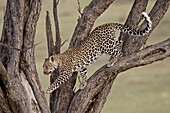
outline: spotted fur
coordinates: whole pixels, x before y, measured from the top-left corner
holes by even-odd
[[[121,24],[115,23],[110,23],[99,26],[94,29],[87,38],[85,38],[83,42],[76,48],[72,49],[68,49],[68,50],[61,54],[57,54],[53,55],[46,59],[43,65],[43,70],[45,75],[51,74],[55,69],[59,68],[60,70],[60,75],[51,86],[47,89],[47,93],[51,93],[52,92],[56,89],[60,87],[60,85],[65,83],[72,75],[73,72],[75,72],[79,71],[83,79],[82,78],[82,83],[80,88],[83,89],[86,85],[87,75],[87,71],[86,67],[91,64],[95,62],[101,55],[105,53],[114,57],[107,65],[109,67],[113,65],[120,57],[122,55],[121,51],[122,47],[122,41],[120,40],[116,40],[115,31],[116,30],[120,30],[120,31],[131,35],[138,36],[142,36],[146,34],[151,30],[152,24],[152,23],[149,16],[144,12],[142,14],[145,18],[147,25],[145,29],[141,30],[136,30],[128,28]]]

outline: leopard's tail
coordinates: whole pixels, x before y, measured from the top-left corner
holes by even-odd
[[[152,22],[150,18],[146,12],[142,12],[142,14],[145,19],[147,23],[147,25],[145,29],[141,30],[132,29],[128,27],[125,27],[125,26],[121,24],[115,23],[115,27],[116,29],[121,31],[122,32],[135,36],[142,36],[146,34],[151,30],[152,26]]]

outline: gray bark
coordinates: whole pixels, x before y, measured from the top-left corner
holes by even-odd
[[[37,113],[41,112],[45,113],[49,113],[49,109],[47,105],[43,91],[42,91],[37,72],[36,70],[34,54],[34,40],[36,29],[37,22],[40,14],[42,1],[40,0],[28,1],[30,0],[12,0],[8,0],[6,6],[6,11],[4,19],[3,31],[2,32],[1,40],[0,42],[8,46],[5,46],[1,45],[0,48],[0,54],[1,52],[0,58],[7,72],[7,80],[5,81],[4,82],[2,78],[3,83],[0,88],[0,96],[3,103],[0,104],[0,107],[3,113],[9,112],[16,113]],[[33,47],[29,49],[24,49],[29,47]],[[24,51],[19,51],[22,50]]]

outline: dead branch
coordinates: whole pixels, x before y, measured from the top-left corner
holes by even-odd
[[[8,49],[12,49],[23,52],[33,48],[36,48],[34,47],[38,45],[42,42],[38,42],[40,43],[37,43],[30,47],[26,47],[23,49],[16,48],[6,44],[2,43],[0,43],[0,45],[8,48]]]
[[[60,33],[59,25],[58,18],[58,8],[57,7],[59,3],[59,0],[53,0],[53,13],[55,25],[55,29],[56,37],[55,36],[56,40],[55,45],[55,49],[54,49],[56,54],[60,53],[61,42]]]
[[[81,16],[83,15],[81,9],[80,0],[77,0],[78,8],[77,6],[78,11]],[[79,16],[79,18],[80,18],[80,17]]]
[[[61,47],[69,40],[67,39],[65,41],[64,39],[64,43],[63,41],[61,45],[60,47]]]
[[[50,55],[54,54],[54,44],[52,32],[51,25],[50,16],[48,11],[46,11],[46,36],[47,40],[48,52],[48,56],[52,56]]]

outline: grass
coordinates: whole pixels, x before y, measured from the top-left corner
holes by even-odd
[[[106,103],[101,113],[162,113],[170,113],[170,69],[169,71],[170,63],[170,58],[142,67],[135,68],[127,71],[120,74],[115,81]],[[46,11],[47,9],[50,13],[52,23],[53,27],[54,25],[52,18],[52,2],[46,1],[44,0],[41,13],[40,18],[38,22],[36,37],[35,42],[41,42],[43,43],[37,46],[35,51],[36,55],[36,64],[42,86],[45,88],[49,85],[49,77],[43,75],[42,70],[42,64],[46,56],[47,58],[47,50],[45,28],[45,19]],[[62,40],[68,39],[70,40],[77,22],[77,19],[79,14],[77,10],[77,5],[76,1],[66,0],[62,0],[59,5],[59,16],[60,28]],[[108,9],[108,10],[101,15],[96,21],[94,27],[108,22],[115,22],[124,23],[132,5],[132,3],[126,2],[119,2],[121,3],[115,1]],[[169,38],[170,32],[169,34],[170,18],[170,9],[166,14],[163,19],[154,31],[148,40],[146,45],[154,44]],[[99,59],[95,64],[91,65],[88,69],[88,74],[91,75],[99,68],[103,65],[108,61],[108,56],[104,56]],[[2,25],[4,9],[5,0],[2,0],[0,6],[0,27]],[[82,0],[81,3],[82,8],[89,3],[90,0]],[[147,9],[148,13],[152,5],[153,7],[154,0],[149,2],[149,6]],[[62,47],[62,51],[65,51],[68,47],[69,41]],[[0,30],[3,28],[1,27]]]

